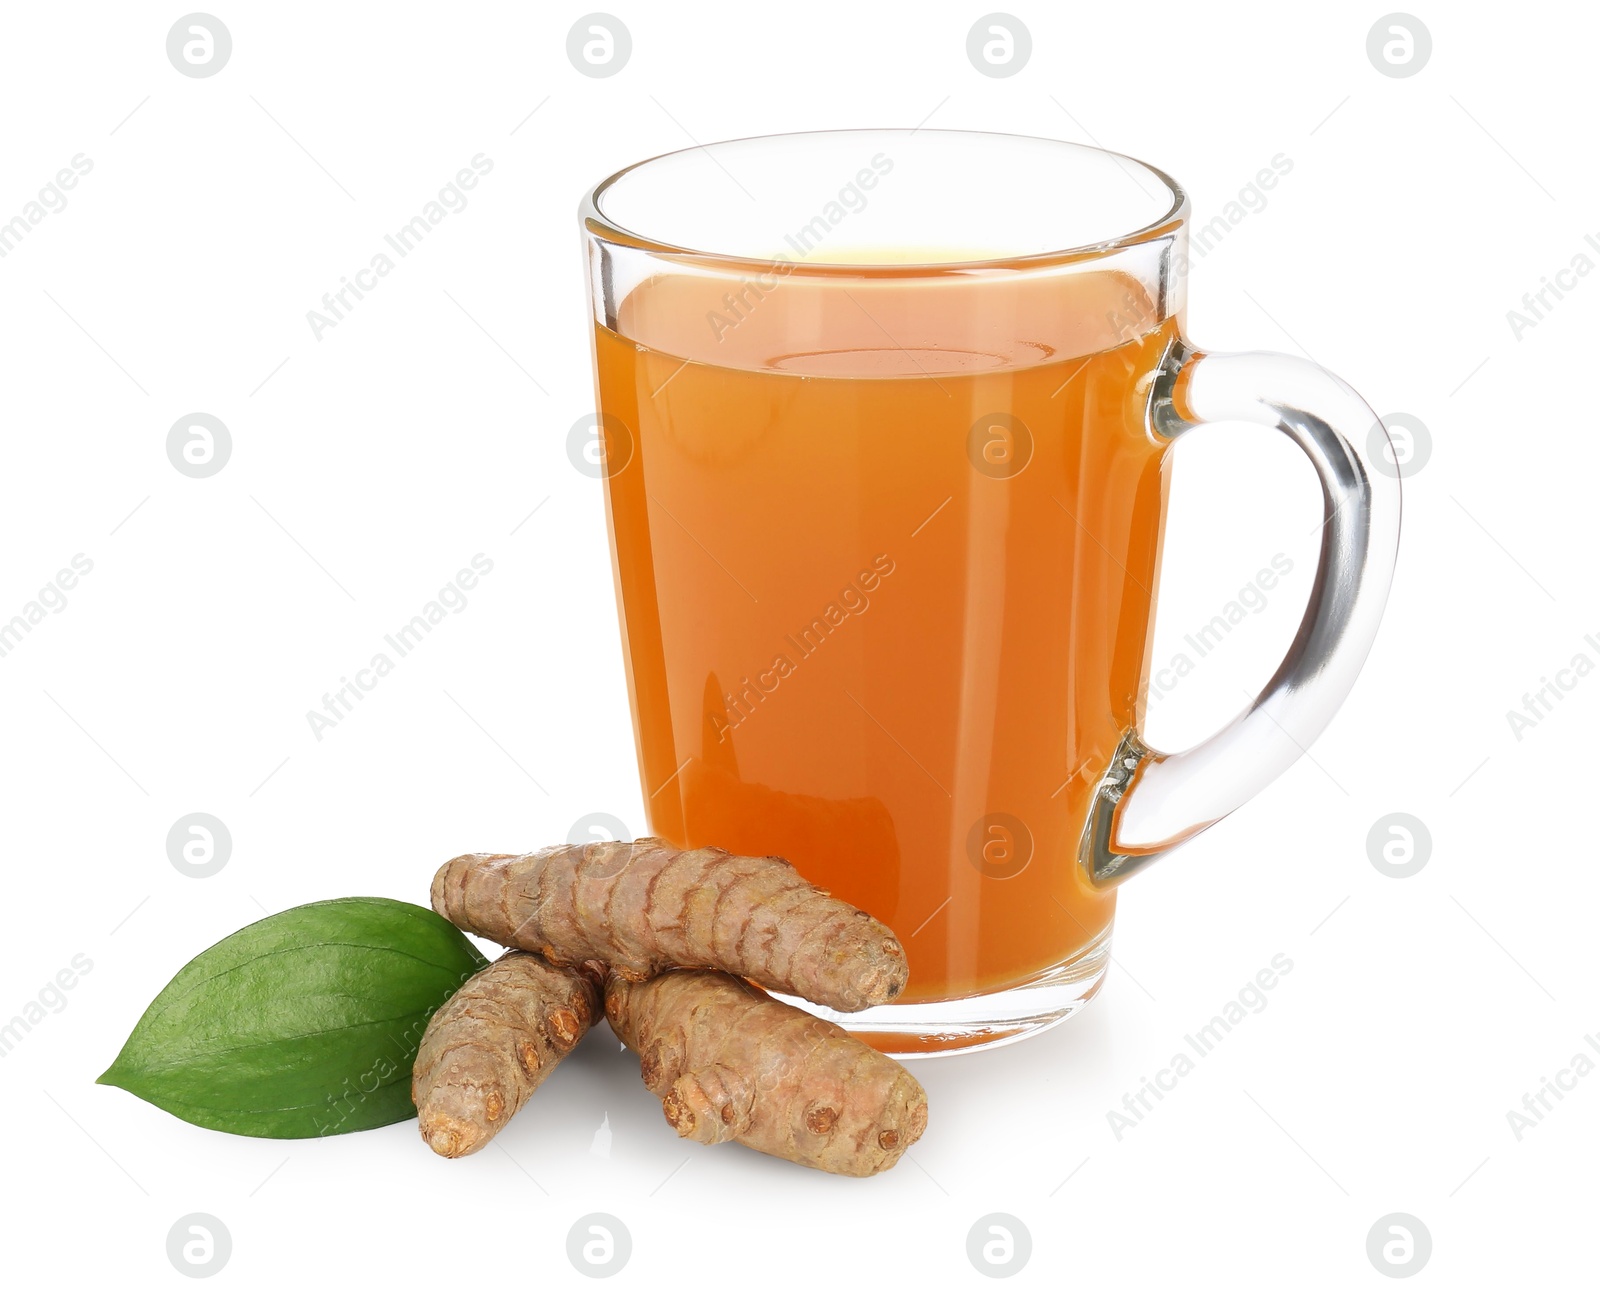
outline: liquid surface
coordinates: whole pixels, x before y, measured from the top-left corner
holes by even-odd
[[[612,544],[642,779],[652,830],[680,844],[788,856],[807,878],[889,923],[907,947],[913,974],[901,1002],[946,999],[1023,984],[1069,959],[1109,925],[1115,898],[1085,888],[1075,858],[1092,792],[1137,713],[1151,625],[1164,497],[1161,449],[1143,426],[1149,379],[1177,331],[1124,276],[1082,272],[1053,281],[1004,284],[893,279],[782,283],[727,310],[724,283],[668,278],[643,285],[596,336]]]

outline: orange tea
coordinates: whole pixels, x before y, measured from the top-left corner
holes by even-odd
[[[1095,996],[1109,964],[1115,886],[1246,803],[1305,753],[1348,695],[1376,635],[1398,550],[1399,487],[1382,422],[1353,389],[1310,361],[1266,353],[1206,353],[1182,336],[1191,207],[1181,187],[1153,166],[1084,144],[923,126],[910,129],[819,131],[701,144],[628,166],[592,188],[580,206],[595,348],[608,517],[638,755],[651,828],[679,843],[789,856],[805,875],[889,923],[909,951],[911,983],[896,1001],[839,1018],[857,1035],[895,1054],[937,1053],[1005,1043],[1053,1026]],[[1319,560],[1299,632],[1265,686],[1225,727],[1182,752],[1154,750],[1140,735],[1172,442],[1197,426],[1243,420],[1287,436],[1319,477],[1323,506]]]
[[[1177,332],[1131,277],[1098,269],[1004,280],[862,268],[842,278],[753,279],[733,294],[726,280],[674,274],[643,280],[595,332],[611,535],[637,743],[652,830],[680,844],[787,856],[806,877],[890,924],[907,948],[913,974],[899,1004],[959,997],[1024,985],[1083,951],[1109,927],[1115,896],[1087,887],[1075,862],[1090,800],[1124,734],[1135,727],[1151,630],[1164,498],[1162,446],[1146,428],[1149,383]]]

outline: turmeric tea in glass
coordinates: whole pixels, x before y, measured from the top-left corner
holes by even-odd
[[[616,587],[642,786],[652,831],[678,844],[785,856],[809,879],[891,925],[910,954],[911,981],[894,1004],[833,1018],[892,1054],[934,1054],[1015,1040],[1064,1019],[1096,993],[1107,966],[1118,882],[1239,806],[1286,768],[1321,731],[1349,689],[1375,635],[1398,544],[1399,484],[1366,454],[1375,415],[1348,386],[1308,361],[1278,355],[1201,353],[1182,335],[1189,202],[1168,176],[1128,157],[1054,140],[933,129],[799,133],[716,144],[643,161],[598,184],[581,208],[593,315],[599,434]],[[1228,419],[1278,428],[1303,449],[1322,482],[1325,524],[1311,601],[1289,654],[1259,696],[1225,729],[1184,753],[1158,752],[1141,739],[1172,442],[1192,426]]]

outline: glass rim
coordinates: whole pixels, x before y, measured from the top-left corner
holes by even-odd
[[[1191,211],[1187,193],[1180,184],[1162,169],[1129,155],[1089,144],[1010,132],[940,128],[858,127],[841,129],[778,132],[734,138],[674,149],[634,162],[606,177],[585,193],[577,214],[586,233],[607,242],[708,267],[770,272],[776,264],[786,264],[785,275],[930,277],[945,273],[1040,268],[1096,259],[1170,236],[1183,227]],[[845,262],[752,257],[671,243],[612,220],[604,211],[604,196],[615,184],[636,171],[668,159],[729,144],[750,143],[826,135],[896,135],[908,138],[917,134],[973,137],[1046,143],[1100,155],[1141,168],[1163,184],[1172,199],[1161,216],[1133,230],[1105,240],[1034,253],[963,260],[917,262],[868,260]]]

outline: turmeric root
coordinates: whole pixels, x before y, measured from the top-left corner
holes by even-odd
[[[412,1092],[422,1137],[437,1154],[454,1159],[478,1151],[500,1130],[584,1034],[598,1015],[598,986],[593,969],[553,967],[531,954],[512,950],[472,977],[433,1015],[421,1041],[414,1066]]]
[[[892,1167],[927,1126],[927,1094],[906,1069],[832,1024],[760,994],[742,980],[717,972],[676,970],[637,984],[616,973],[607,976],[605,1006],[613,1031],[641,1057],[641,1073],[648,1088],[662,1100],[664,1115],[680,1136],[710,1145],[730,1140],[790,1161],[842,1175],[871,1176]]]
[[[904,986],[908,970],[904,952],[888,926],[808,883],[782,858],[737,856],[713,847],[680,852],[662,839],[644,838],[633,843],[603,842],[552,847],[526,855],[468,854],[446,863],[433,878],[433,909],[462,929],[507,945],[538,952],[557,965],[599,960],[627,980],[642,981],[674,966],[715,968],[841,1011],[852,1012],[890,1001]]]

